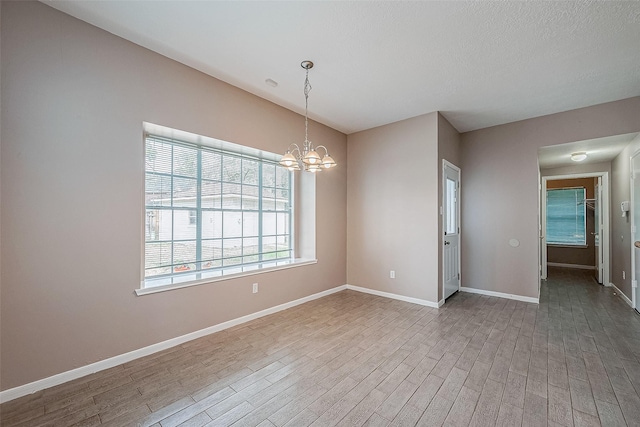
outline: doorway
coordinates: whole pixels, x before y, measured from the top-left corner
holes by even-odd
[[[631,246],[632,255],[631,257],[632,263],[632,305],[635,310],[639,312],[640,304],[638,290],[638,277],[640,274],[640,248],[636,246],[636,242],[640,241],[640,234],[637,227],[640,227],[640,150],[632,154],[630,167],[631,171]]]
[[[540,222],[539,226],[540,238],[540,276],[543,281],[547,279],[549,260],[549,244],[554,248],[573,245],[586,247],[588,242],[595,247],[594,259],[587,268],[593,268],[595,279],[601,284],[607,285],[609,278],[609,183],[608,172],[595,172],[597,173],[574,174],[541,177],[540,208]],[[550,236],[547,222],[548,202],[548,190],[552,188],[551,182],[562,180],[576,180],[585,179],[593,180],[593,190],[587,195],[576,190],[572,196],[581,198],[583,200],[577,200],[576,206],[581,209],[590,210],[592,215],[594,223],[592,228],[585,232],[584,241],[563,242],[556,240],[558,236]],[[579,265],[564,265],[556,263],[555,265],[579,268]]]
[[[446,299],[459,290],[460,286],[460,207],[459,203],[460,197],[460,168],[443,159],[443,183],[442,196],[443,240],[442,256],[443,262],[443,298]]]

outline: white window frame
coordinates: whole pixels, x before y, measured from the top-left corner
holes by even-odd
[[[297,257],[298,252],[295,233],[299,227],[295,223],[294,201],[297,197],[296,184],[296,180],[292,175],[291,181],[292,204],[290,221],[291,257],[286,259],[271,260],[257,264],[242,266],[232,266],[209,271],[194,271],[166,276],[162,278],[145,278],[145,233],[144,226],[146,215],[144,191],[142,199],[142,210],[143,222],[141,253],[142,257],[140,287],[134,291],[138,295],[143,295],[220,281],[227,280],[279,270],[308,265],[317,263],[315,256],[315,248],[311,251],[302,248],[303,255],[312,255],[305,258]],[[218,150],[264,159],[270,161],[277,161],[280,156],[276,154],[211,138],[172,129],[144,122],[144,138],[148,134],[159,136],[189,143],[194,143]],[[313,227],[313,236],[308,236],[315,242],[315,227]],[[143,163],[142,171],[144,183],[145,167]],[[309,220],[303,219],[303,223],[309,224]],[[145,144],[145,139],[143,139],[143,151]],[[304,229],[310,229],[307,225]],[[309,186],[307,182],[304,186]],[[302,246],[307,246],[304,242]]]

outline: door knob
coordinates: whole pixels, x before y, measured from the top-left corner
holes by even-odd
[[[444,244],[444,245],[448,245],[451,243],[449,241],[445,241]],[[637,243],[640,244],[640,242]]]
[[[634,245],[636,248],[640,248],[640,241],[636,241],[635,240]]]

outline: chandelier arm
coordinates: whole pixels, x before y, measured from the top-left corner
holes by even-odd
[[[293,144],[290,144],[287,150],[289,152],[292,154],[296,151],[298,152],[298,157],[302,151],[301,151],[299,146],[295,143],[291,143]]]
[[[316,147],[316,150],[321,149],[321,148],[324,149],[325,153],[325,155],[328,155],[328,150],[324,145],[320,145]]]

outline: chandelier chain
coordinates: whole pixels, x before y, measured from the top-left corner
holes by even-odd
[[[312,88],[308,78],[309,70],[307,67],[306,71],[306,75],[304,87],[305,101],[305,145],[309,145],[308,136],[308,101],[309,93]]]

